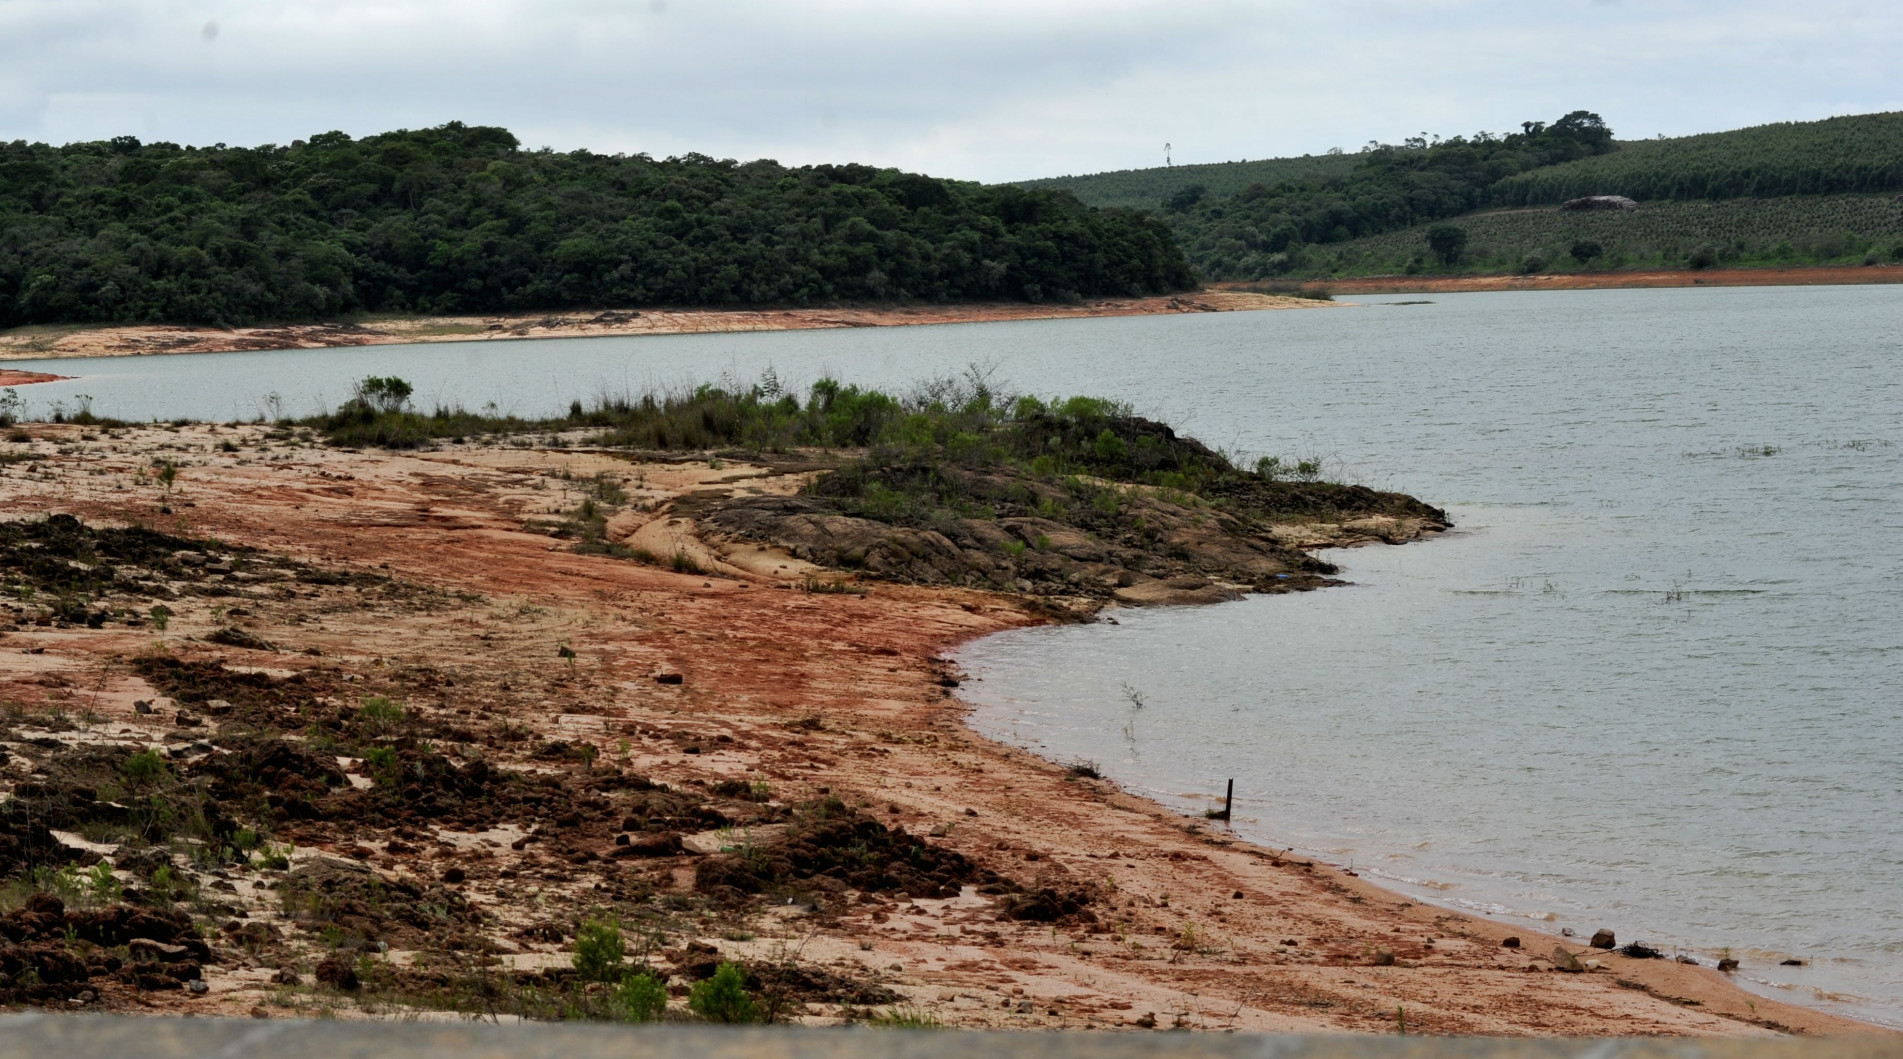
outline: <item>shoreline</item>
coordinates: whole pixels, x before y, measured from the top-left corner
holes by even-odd
[[[617,310],[487,315],[374,318],[359,322],[262,325],[228,329],[179,325],[42,325],[0,332],[0,361],[135,356],[189,353],[268,351],[401,344],[550,338],[804,330],[1243,311],[1264,311],[1327,307],[1329,302],[1252,292],[1210,289],[1165,296],[1091,300],[1072,305],[997,303],[748,310],[741,309]]]
[[[1694,287],[1853,285],[1903,283],[1903,265],[1876,265],[1872,266],[1819,266],[1650,270],[1533,274],[1503,274],[1464,276],[1402,276],[1329,278],[1309,281],[1337,295],[1542,290],[1636,289]],[[1212,285],[1216,289],[1247,289],[1255,284],[1239,282],[1225,282]]]
[[[1020,596],[869,581],[848,592],[799,591],[797,560],[714,538],[682,513],[694,492],[795,488],[800,478],[738,463],[629,460],[597,452],[460,445],[413,454],[306,447],[263,426],[130,429],[83,441],[83,428],[34,425],[28,474],[0,464],[0,494],[11,513],[52,512],[230,541],[350,573],[344,582],[304,579],[291,593],[227,580],[215,596],[179,594],[165,639],[181,661],[321,682],[344,698],[399,694],[417,716],[466,728],[482,759],[510,769],[548,770],[533,748],[588,742],[617,775],[636,774],[687,792],[727,779],[770,785],[776,802],[836,796],[1024,886],[1087,897],[1088,917],[1013,921],[968,887],[956,898],[859,896],[822,912],[673,914],[657,920],[678,971],[699,945],[728,958],[764,960],[797,944],[802,960],[874,983],[948,1026],[1392,1033],[1395,1008],[1404,1006],[1411,1031],[1436,1034],[1761,1036],[1785,1033],[1883,1033],[1882,1027],[1755,996],[1707,969],[1586,950],[1580,943],[1419,903],[1336,868],[1244,843],[1205,823],[976,733],[944,653],[988,633],[1048,622]],[[521,824],[548,839],[525,848],[424,820],[398,831],[287,822],[300,868],[331,863],[405,887],[455,875],[449,891],[485,908],[484,930],[518,967],[567,966],[568,948],[529,932],[540,915],[584,915],[605,888],[693,901],[707,854],[688,849],[647,860],[583,857],[609,840],[583,821],[573,841],[545,821]],[[169,712],[136,709],[162,690],[109,661],[150,650],[150,630],[26,624],[0,635],[0,697],[88,712],[90,731],[122,740],[183,746]],[[719,576],[578,553],[538,528],[558,493],[603,473],[625,477],[647,531],[681,549],[724,548]],[[158,1013],[295,1015],[323,1002],[354,1018],[348,994],[273,985],[268,967],[220,946],[207,995],[107,993],[106,1002]],[[241,874],[221,898],[284,940],[277,962],[307,960],[313,938]],[[163,494],[142,473],[156,451],[179,463],[178,487]],[[1580,974],[1557,971],[1558,946],[1604,965]],[[488,724],[533,734],[528,743],[494,742]],[[841,1017],[815,1001],[800,1020],[824,1023]],[[419,957],[396,932],[389,961]]]
[[[6,388],[65,380],[70,377],[46,373],[4,369],[0,369],[0,388]]]

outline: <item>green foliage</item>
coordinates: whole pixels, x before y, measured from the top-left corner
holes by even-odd
[[[354,139],[335,131],[283,146],[193,148],[126,137],[57,147],[16,141],[0,148],[0,326],[58,322],[159,321],[214,323],[321,318],[360,312],[477,313],[600,306],[794,304],[848,300],[1057,299],[1170,291],[1192,285],[1191,271],[1162,223],[1134,211],[1088,208],[1064,190],[979,185],[860,165],[783,166],[768,160],[741,163],[692,153],[675,159],[524,150],[507,130],[452,124]]]
[[[1429,249],[1443,265],[1452,265],[1458,261],[1468,241],[1468,234],[1464,228],[1450,224],[1436,224],[1428,228],[1425,233],[1425,240]]]
[[[694,985],[689,995],[688,1006],[691,1011],[710,1021],[724,1023],[744,1023],[760,1021],[760,1009],[745,988],[746,975],[743,967],[731,962],[723,962],[718,967],[714,975]]]
[[[378,731],[385,730],[403,721],[406,715],[404,708],[399,704],[384,696],[369,696],[361,701],[359,717],[369,726]]]
[[[1616,152],[1506,177],[1492,188],[1491,201],[1504,206],[1555,204],[1586,195],[1620,194],[1638,200],[1709,200],[1845,193],[1895,192],[1903,189],[1903,111],[1794,123],[1780,123],[1684,137],[1621,143]]]
[[[1370,144],[1348,171],[1244,188],[1225,198],[1206,197],[1168,219],[1191,262],[1209,280],[1258,280],[1298,270],[1313,248],[1456,216],[1488,205],[1493,185],[1509,176],[1612,151],[1611,131],[1597,115],[1582,110],[1570,113],[1551,124],[1526,121],[1519,132],[1502,135],[1484,133],[1430,142],[1426,136],[1410,138],[1399,145]]]
[[[401,411],[408,403],[413,391],[411,384],[397,376],[369,376],[357,383],[355,389],[354,400],[381,413],[389,414]]]
[[[169,768],[156,749],[149,749],[130,755],[121,766],[121,775],[128,786],[136,791],[158,784],[168,776]]]
[[[585,980],[611,982],[620,980],[626,949],[619,925],[609,920],[589,920],[582,925],[576,937],[572,962],[577,974]]]
[[[369,747],[363,751],[363,760],[378,781],[386,786],[394,783],[399,766],[398,755],[393,747]]]
[[[665,983],[652,972],[642,970],[624,976],[614,990],[613,999],[618,1017],[623,1021],[639,1023],[659,1021],[665,1013],[667,1002]]]
[[[1339,177],[1351,171],[1361,160],[1360,154],[1333,153],[1301,157],[1184,165],[1016,181],[1018,187],[1068,190],[1087,206],[1156,209],[1187,188],[1197,186],[1205,189],[1204,197],[1230,197],[1253,185],[1272,187],[1288,182]]]
[[[1791,196],[1775,199],[1734,199],[1722,201],[1647,202],[1635,211],[1563,211],[1553,208],[1479,212],[1465,215],[1458,221],[1469,237],[1460,268],[1480,272],[1509,272],[1529,255],[1540,255],[1550,270],[1684,267],[1690,254],[1707,245],[1714,249],[1719,266],[1858,264],[1874,249],[1884,256],[1903,239],[1903,201],[1886,194]],[[1304,271],[1344,276],[1396,274],[1423,250],[1425,226],[1400,230],[1308,251]]]

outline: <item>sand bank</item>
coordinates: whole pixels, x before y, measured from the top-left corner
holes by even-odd
[[[66,377],[47,373],[0,369],[0,388],[34,384],[61,380]]]
[[[990,303],[923,306],[879,306],[769,310],[619,310],[479,316],[410,317],[371,319],[359,322],[297,324],[226,329],[165,325],[96,327],[81,325],[33,326],[0,333],[0,360],[244,351],[456,341],[492,341],[533,338],[799,330],[1233,311],[1256,311],[1327,306],[1327,302],[1247,292],[1214,290],[1170,296],[1091,300],[1073,304]]]
[[[63,623],[26,600],[0,615],[0,699],[14,704],[4,782],[13,787],[67,744],[161,745],[180,763],[245,746],[231,728],[265,679],[313,697],[287,730],[331,716],[353,723],[366,695],[396,700],[460,768],[588,780],[601,793],[473,830],[468,809],[398,819],[334,809],[281,819],[276,838],[297,843],[291,868],[462,911],[451,934],[410,931],[385,901],[323,927],[277,895],[285,873],[190,868],[218,923],[204,996],[104,985],[97,1004],[130,1010],[276,1017],[330,1010],[347,1017],[397,1013],[452,968],[567,968],[576,923],[605,909],[654,933],[647,961],[674,978],[677,1007],[695,968],[719,957],[805,968],[803,981],[842,982],[951,1026],[1394,1032],[1398,1008],[1415,1034],[1762,1036],[1861,1031],[1859,1023],[1749,995],[1710,969],[1586,950],[1584,944],[1423,906],[1336,868],[1272,851],[969,731],[943,651],[976,636],[1045,620],[1016,595],[871,583],[815,593],[804,563],[705,534],[690,515],[694,494],[797,489],[799,474],[707,459],[634,463],[604,452],[460,445],[414,455],[329,450],[262,426],[133,429],[89,437],[81,428],[37,426],[0,464],[0,504],[14,517],[61,511],[98,524],[131,522],[304,563],[294,575],[226,569],[213,554],[166,576],[127,570],[114,591],[168,593],[169,626]],[[953,896],[836,888],[816,904],[721,903],[707,871],[740,841],[770,849],[784,825],[635,833],[640,857],[615,853],[623,799],[658,799],[707,821],[835,796],[880,827],[903,828],[1025,893],[1084,903],[1054,923],[1005,915],[1005,901],[967,884]],[[606,477],[625,495],[613,534],[654,554],[689,556],[709,574],[578,552],[546,528]],[[135,661],[163,635],[165,655],[236,688],[224,705],[176,702]],[[387,941],[361,965],[382,985],[340,991],[311,980],[330,943],[376,932]],[[852,1011],[813,992],[790,1013],[798,1022],[833,1023]],[[337,759],[362,797],[388,779],[346,756]],[[145,473],[159,453],[180,468],[169,494]],[[1572,954],[1599,967],[1566,974]],[[348,789],[322,804],[356,805]]]

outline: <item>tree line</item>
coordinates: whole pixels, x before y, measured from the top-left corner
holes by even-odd
[[[1552,123],[1528,122],[1516,134],[1486,134],[1431,141],[1423,135],[1396,145],[1371,144],[1359,157],[1358,163],[1345,174],[1248,187],[1230,197],[1212,198],[1193,187],[1178,192],[1162,205],[1192,263],[1210,279],[1259,278],[1286,273],[1298,266],[1301,247],[1336,243],[1463,214],[1487,205],[1493,185],[1516,174],[1613,151],[1612,131],[1598,115],[1580,109]]]
[[[1196,279],[1166,224],[1137,210],[1089,208],[1063,190],[980,185],[861,165],[784,166],[769,160],[742,163],[693,154],[672,159],[524,149],[507,129],[454,124],[355,138],[333,131],[285,146],[196,148],[124,138],[55,147],[18,141],[0,146],[0,324],[161,321],[220,324],[324,318],[360,312],[475,313],[592,307],[790,305],[844,301],[1062,300],[1168,292],[1193,286]]]

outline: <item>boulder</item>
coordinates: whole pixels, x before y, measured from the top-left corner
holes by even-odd
[[[1595,932],[1589,943],[1591,947],[1599,949],[1609,950],[1616,947],[1615,933],[1611,929],[1601,928]]]
[[[1552,955],[1552,961],[1556,969],[1570,973],[1578,973],[1583,972],[1585,968],[1575,955],[1562,946],[1555,946]]]

